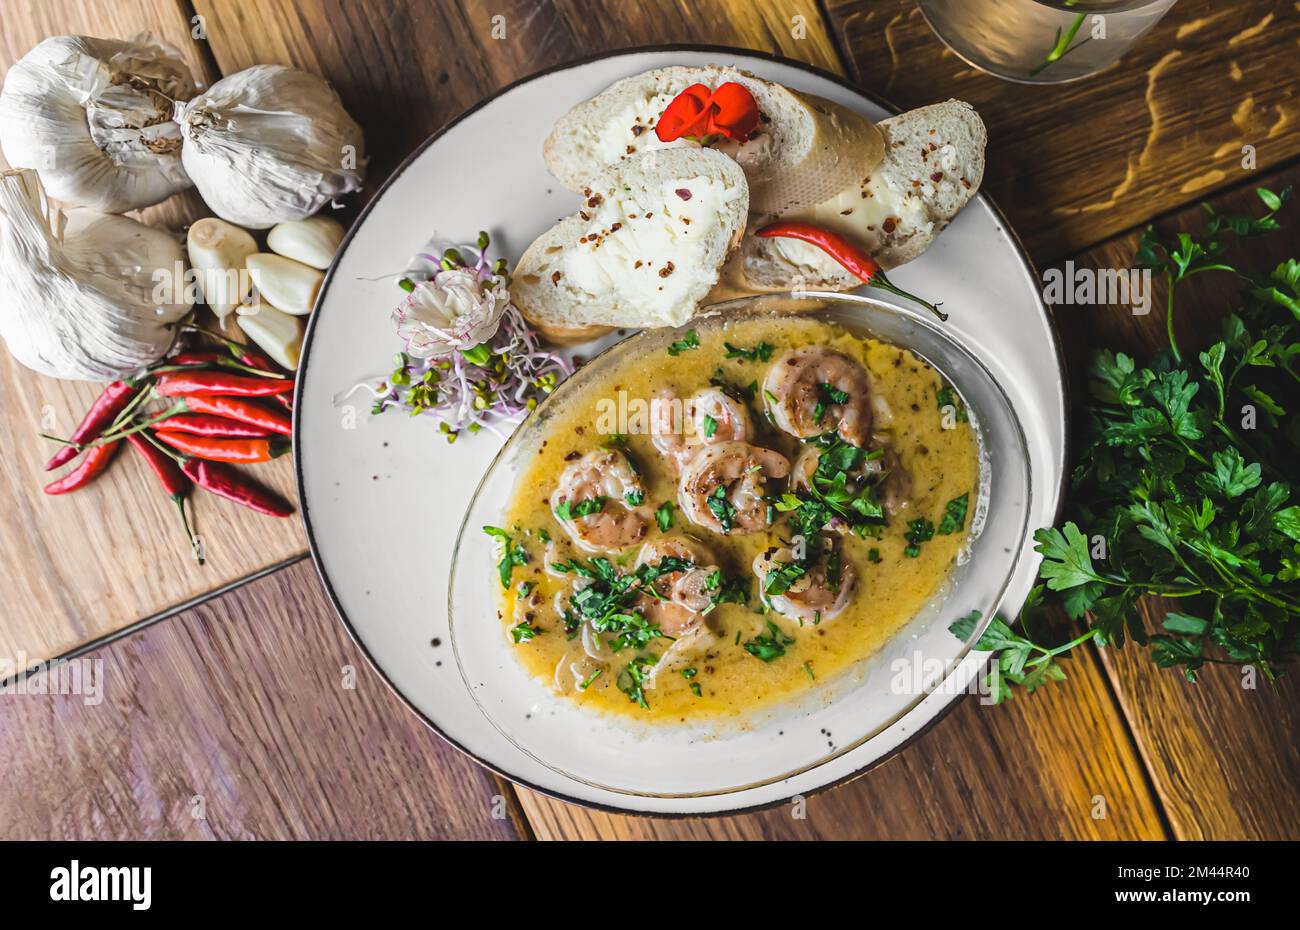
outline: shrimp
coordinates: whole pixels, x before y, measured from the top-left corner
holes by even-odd
[[[673,474],[677,474],[702,446],[727,441],[749,442],[753,436],[753,425],[747,408],[720,389],[711,387],[701,390],[682,403],[670,389],[661,390],[652,403],[651,438],[656,448],[664,455]]]
[[[910,507],[913,485],[911,473],[902,465],[899,455],[891,448],[887,447],[881,460],[884,476],[879,485],[880,501],[887,516],[893,518],[905,513]]]
[[[722,534],[748,534],[767,529],[771,524],[764,495],[766,479],[781,479],[790,473],[790,462],[780,453],[738,441],[730,441],[704,447],[683,469],[678,488],[679,505],[687,518],[697,525]]]
[[[764,603],[779,613],[792,619],[819,621],[831,619],[843,611],[855,595],[856,573],[851,563],[843,559],[834,543],[828,541],[810,563],[798,563],[791,549],[772,547],[761,552],[754,560],[753,569],[759,581],[759,587]]]
[[[596,450],[581,457],[566,468],[551,498],[551,506],[559,521],[576,545],[589,552],[618,552],[635,544],[646,536],[651,514],[644,502],[646,494],[644,485],[628,457],[619,450]]]
[[[872,420],[871,385],[869,375],[863,366],[843,353],[819,346],[807,346],[782,353],[770,368],[764,382],[764,396],[768,398],[768,408],[777,426],[784,431],[799,438],[811,438],[835,429],[844,441],[861,448],[867,439]]]
[[[708,578],[719,569],[712,554],[702,543],[687,536],[670,536],[642,546],[635,566],[661,566],[664,559],[677,559],[690,565],[658,575],[650,584],[659,597],[647,596],[640,601],[639,608],[647,619],[657,624],[662,632],[671,637],[678,638],[697,631],[702,625],[703,613],[713,603],[708,588]]]

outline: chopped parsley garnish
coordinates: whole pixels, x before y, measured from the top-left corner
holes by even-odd
[[[681,670],[682,677],[688,680],[693,679],[697,674],[697,669],[693,667],[688,667]]]
[[[593,682],[601,675],[604,670],[603,668],[597,668],[593,673],[581,682],[578,686],[579,690],[586,691]]]
[[[605,440],[603,444],[605,448],[612,449],[626,449],[628,442],[628,435],[619,433],[611,433]]]
[[[632,507],[639,507],[644,502],[645,496],[645,491],[639,490],[628,491],[625,495],[625,499],[628,505]]]
[[[803,666],[804,671],[810,681],[815,682],[816,679],[810,661],[806,661]]]
[[[782,562],[778,561],[772,563],[772,567],[764,577],[763,588],[765,595],[776,596],[785,594],[798,579],[807,573],[807,568],[797,562]]]
[[[787,646],[794,644],[795,639],[784,633],[771,619],[766,621],[767,627],[767,632],[745,642],[742,647],[751,655],[765,662],[771,662],[785,655]]]
[[[820,393],[826,398],[829,403],[840,405],[847,403],[851,396],[846,392],[838,389],[828,383],[821,383],[819,386]]]
[[[498,565],[499,576],[504,589],[509,589],[514,566],[527,565],[528,557],[526,550],[519,544],[514,541],[510,533],[502,528],[484,525],[482,528],[485,533],[500,540],[502,555]]]
[[[759,361],[768,362],[776,346],[764,341],[759,343],[751,349],[737,347],[728,342],[723,343],[726,349],[725,359],[739,359],[743,361],[752,362]]]
[[[529,641],[536,637],[541,631],[527,622],[522,622],[511,628],[511,633],[514,643],[519,644]]]
[[[969,503],[969,492],[949,501],[936,531],[938,535],[951,535],[962,530],[965,524]]]
[[[742,388],[727,380],[724,372],[719,368],[710,379],[709,384],[718,389],[732,399],[740,403],[745,404],[752,402],[757,395],[758,389],[758,384],[756,379],[746,386]]]
[[[881,563],[881,556],[878,548],[873,547],[868,550],[867,558],[870,563]]]
[[[728,498],[726,485],[720,485],[707,497],[707,505],[709,509],[718,520],[722,532],[729,533],[732,526],[732,521],[737,512],[735,507]]]
[[[696,330],[692,329],[681,339],[670,344],[667,350],[669,355],[675,357],[686,351],[698,348],[700,344],[698,334]]]
[[[702,697],[702,690],[701,685],[697,682],[690,682],[689,689],[696,698]]]
[[[569,521],[603,511],[606,500],[605,496],[597,496],[574,503],[568,500],[562,501],[555,509],[555,514],[560,520]]]
[[[910,558],[919,557],[921,544],[931,540],[935,534],[935,526],[929,519],[919,518],[909,522],[906,537],[908,544],[904,550],[904,555]]]
[[[670,501],[665,501],[655,510],[655,519],[661,531],[667,532],[673,524],[674,504]]]
[[[517,588],[518,596],[521,599],[527,598],[533,590],[535,586],[533,582],[527,581],[521,583]]]
[[[648,672],[657,662],[657,657],[651,656],[637,656],[620,673],[618,679],[618,687],[628,696],[629,700],[643,708],[649,708],[645,695],[645,682]]]
[[[850,473],[861,468],[865,462],[883,455],[883,450],[866,451],[843,441],[835,433],[827,433],[813,441],[821,448],[817,466],[807,488],[787,493],[771,500],[777,510],[791,515],[791,522],[796,534],[811,537],[835,517],[841,518],[860,536],[868,535],[884,523],[884,509],[876,498],[874,485],[858,478],[850,478]]]
[[[712,438],[716,432],[718,427],[717,421],[711,416],[706,414],[702,419],[702,430],[703,434],[706,439]]]

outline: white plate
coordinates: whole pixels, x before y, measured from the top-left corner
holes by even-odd
[[[466,687],[452,657],[445,611],[449,564],[455,535],[474,488],[502,443],[484,432],[449,445],[430,423],[392,412],[372,420],[366,402],[336,408],[333,397],[359,379],[383,371],[399,346],[388,317],[400,297],[392,278],[431,237],[470,242],[481,228],[493,233],[492,253],[515,259],[533,238],[577,207],[577,198],[549,176],[541,157],[541,144],[558,116],[620,78],[665,65],[732,64],[791,87],[820,95],[880,120],[891,111],[838,79],[793,62],[735,50],[676,47],[622,52],[552,70],[507,88],[432,136],[387,182],[355,225],[330,272],[308,331],[300,368],[294,450],[303,518],[321,577],[347,629],[396,692],[438,733],[478,761],[521,784],[578,803],[643,813],[686,814],[729,812],[771,804],[845,780],[892,753],[934,721],[978,676],[984,656],[970,653],[942,685],[892,726],[848,753],[783,781],[721,795],[659,798],[621,794],[567,778],[523,753],[483,716]],[[1059,347],[1030,264],[999,211],[981,194],[920,259],[890,273],[899,287],[943,296],[955,310],[948,325],[1006,389],[1027,436],[1034,501],[1031,527],[1054,523],[1064,474],[1066,397]],[[1033,584],[1039,561],[1029,545],[1003,607],[1012,615]]]

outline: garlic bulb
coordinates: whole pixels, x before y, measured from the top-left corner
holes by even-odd
[[[307,72],[276,65],[258,65],[224,78],[183,106],[176,117],[183,130],[183,165],[209,207],[222,218],[246,228],[263,229],[282,222],[306,219],[334,198],[359,189],[364,175],[364,139],[360,128],[345,111],[338,96],[324,80]]]
[[[171,234],[122,217],[81,209],[61,210],[50,203],[34,170],[0,171],[0,332],[13,356],[28,368],[60,379],[111,380],[129,376],[162,357],[174,339],[173,325],[190,311],[181,245]]]
[[[0,96],[0,136],[5,157],[13,167],[36,169],[50,197],[107,213],[118,213],[154,204],[191,185],[181,162],[181,131],[171,120],[173,101],[189,98],[197,91],[189,70],[174,48],[144,35],[125,41],[74,36],[52,36],[35,47],[8,71]]]

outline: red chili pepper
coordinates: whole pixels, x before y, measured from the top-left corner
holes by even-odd
[[[85,415],[71,437],[73,443],[87,443],[97,439],[134,397],[140,385],[122,381],[114,381],[106,387]],[[79,451],[75,445],[65,445],[44,465],[47,471],[57,468],[75,458]]]
[[[726,82],[712,92],[703,84],[690,85],[672,100],[656,122],[655,131],[661,142],[670,142],[680,138],[690,138],[707,145],[715,135],[745,143],[758,126],[759,112],[756,100],[744,86],[735,82]]]
[[[190,527],[185,508],[185,498],[192,486],[191,481],[184,475],[176,461],[139,433],[126,436],[127,441],[142,455],[164,489],[179,509],[184,529],[189,540],[191,548],[199,564],[205,564],[201,549]]]
[[[183,401],[190,412],[198,414],[208,414],[226,418],[259,427],[274,433],[286,436],[292,436],[292,423],[290,418],[283,412],[267,408],[253,401],[232,397],[194,395],[184,397]]]
[[[280,440],[224,438],[158,430],[155,434],[159,440],[189,455],[211,461],[246,464],[268,461],[288,451],[289,443]]]
[[[157,387],[160,394],[170,397],[197,394],[233,396],[266,396],[289,393],[295,389],[292,379],[278,378],[267,378],[234,374],[220,371],[199,371],[167,372],[159,378]]]
[[[181,353],[171,357],[165,361],[164,365],[200,365],[214,363],[229,357],[228,353],[214,350],[207,351],[196,351]]]
[[[182,465],[182,471],[198,485],[215,494],[241,504],[263,514],[279,517],[287,517],[293,512],[292,508],[274,493],[255,484],[237,471],[225,465],[196,458],[187,458]]]
[[[268,359],[250,348],[240,356],[240,361],[247,366],[270,372],[278,372],[278,367]],[[291,392],[275,395],[275,399],[286,409],[291,410],[293,402]]]
[[[761,238],[779,237],[796,239],[819,247],[851,273],[870,286],[878,288],[916,302],[932,312],[943,322],[948,318],[937,306],[898,288],[890,282],[876,260],[862,248],[841,235],[810,223],[794,221],[779,221],[758,230],[755,235]]]
[[[268,438],[276,431],[263,427],[217,415],[202,413],[181,413],[170,417],[158,424],[158,428],[174,432],[180,432],[204,436],[224,438]]]
[[[121,443],[116,441],[89,448],[86,456],[76,468],[61,478],[45,486],[44,493],[52,495],[57,495],[77,490],[90,482],[107,468]]]

